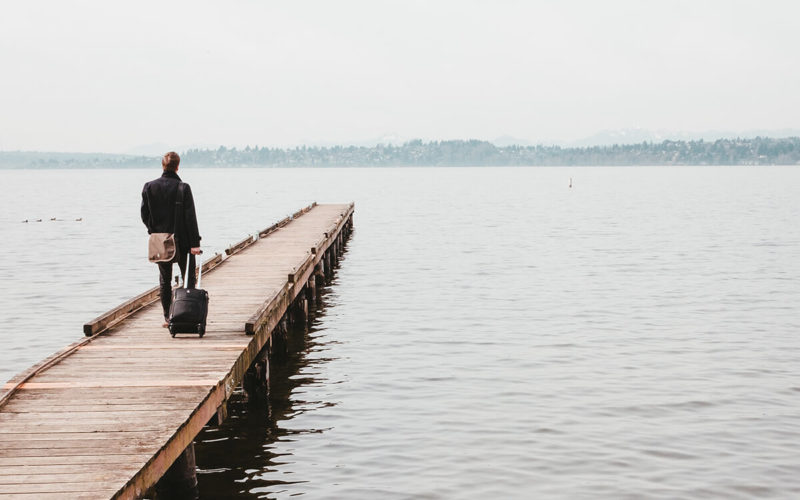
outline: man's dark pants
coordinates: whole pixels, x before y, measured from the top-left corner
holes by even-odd
[[[171,284],[173,263],[177,261],[179,266],[182,278],[186,273],[187,253],[180,253],[170,262],[158,262],[160,277],[159,281],[160,285],[160,297],[165,319],[169,317],[169,313],[172,297],[172,282]],[[187,288],[193,288],[196,284],[196,277],[195,272],[190,271],[188,279]],[[189,254],[189,265],[190,269],[194,270],[196,266],[195,255]]]

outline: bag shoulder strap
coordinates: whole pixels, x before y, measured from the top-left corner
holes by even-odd
[[[147,203],[148,215],[148,224],[147,228],[149,232],[152,231],[153,225],[153,214],[151,206],[150,199],[149,185],[146,185],[144,190],[146,203]]]
[[[173,233],[176,239],[178,234],[179,225],[179,221],[182,220],[183,211],[184,191],[184,182],[179,182],[177,190],[177,196],[175,204],[174,224],[173,229]]]

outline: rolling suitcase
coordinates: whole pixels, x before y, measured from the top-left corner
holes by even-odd
[[[188,260],[187,258],[186,274],[182,286],[172,291],[172,301],[169,312],[168,329],[173,338],[179,333],[198,334],[203,338],[205,331],[209,298],[208,293],[200,288],[202,276],[202,262],[199,267],[197,284],[196,288],[185,288],[188,282],[189,270]]]

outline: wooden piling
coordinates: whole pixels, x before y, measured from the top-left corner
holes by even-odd
[[[306,294],[302,292],[297,298],[293,306],[293,313],[292,320],[293,326],[304,330],[307,328],[308,320],[308,303],[306,299]]]
[[[217,409],[215,414],[210,422],[211,425],[218,426],[222,425],[227,418],[228,414],[228,401],[223,401]]]
[[[271,340],[265,345],[261,350],[246,373],[242,382],[242,387],[245,392],[248,403],[253,403],[265,400],[269,394],[269,354],[271,350]]]
[[[306,297],[309,304],[309,310],[315,304],[316,298],[316,278],[313,274],[307,282],[304,289],[306,293]]]
[[[193,441],[168,469],[155,485],[155,500],[195,500],[199,498],[198,484],[196,474],[196,464],[194,446]]]
[[[320,261],[315,268],[314,276],[316,281],[315,289],[317,292],[317,298],[321,290],[325,285],[326,280],[325,261],[324,256]]]

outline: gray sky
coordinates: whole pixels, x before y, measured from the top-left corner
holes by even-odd
[[[605,130],[636,128],[691,131],[800,128],[800,1],[468,1],[221,1],[164,2],[39,1],[5,2],[0,20],[0,149],[126,152],[137,146],[158,142],[176,149],[193,145],[271,146],[362,141],[389,135],[429,139],[519,137],[533,142],[570,141]]]

